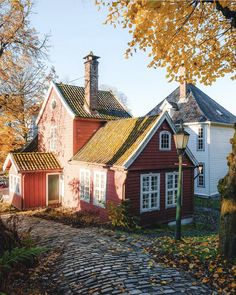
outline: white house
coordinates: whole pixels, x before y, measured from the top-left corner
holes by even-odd
[[[227,162],[226,158],[231,150],[230,138],[232,138],[234,131],[234,123],[236,123],[236,117],[195,86],[192,84],[183,83],[148,113],[148,115],[154,115],[167,110],[177,126],[182,121],[184,124],[185,129],[190,135],[188,146],[199,163],[203,165],[202,173],[195,179],[195,195],[206,197],[212,197],[218,195],[217,185],[219,180],[227,174]]]

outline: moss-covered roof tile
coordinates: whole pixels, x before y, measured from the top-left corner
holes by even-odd
[[[106,91],[98,90],[98,107],[97,111],[92,114],[86,111],[86,108],[84,108],[85,98],[85,94],[84,87],[82,87],[60,83],[55,83],[58,89],[75,115],[79,117],[94,118],[103,119],[107,120],[119,118],[127,118],[131,117],[131,116],[114,96],[110,91]]]
[[[53,153],[32,152],[26,152],[21,153],[12,153],[13,158],[20,172],[21,171],[27,171],[46,170],[58,170],[62,169],[58,161]]]
[[[85,146],[74,156],[72,160],[79,161],[121,166],[123,165],[138,147],[139,145],[152,128],[159,118],[159,116],[153,116],[151,117],[131,118],[127,119],[123,119],[112,121],[107,122],[105,126],[100,128]]]

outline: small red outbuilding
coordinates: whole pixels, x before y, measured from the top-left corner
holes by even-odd
[[[4,170],[9,168],[9,198],[11,201],[12,205],[19,209],[25,209],[39,207],[44,207],[50,204],[57,204],[61,202],[60,195],[60,178],[62,169],[56,157],[51,153],[27,152],[29,153],[10,153],[7,158],[4,165]]]

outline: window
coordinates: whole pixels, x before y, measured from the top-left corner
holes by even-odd
[[[106,195],[106,174],[105,172],[97,171],[94,174],[94,204],[103,207],[105,207]]]
[[[197,179],[197,183],[198,187],[205,187],[205,164],[203,163],[199,163],[200,166],[202,166],[201,172],[199,174]]]
[[[90,171],[88,170],[82,169],[84,170],[80,170],[80,199],[85,201],[90,202]]]
[[[166,208],[171,207],[175,207],[177,202],[177,198],[178,182],[178,173],[176,172],[172,173],[166,173]]]
[[[142,174],[141,177],[141,207],[140,205],[141,212],[155,210],[159,209],[160,204],[160,174]]]
[[[20,195],[20,177],[15,175],[10,175],[9,187],[11,192],[16,193],[14,194]]]
[[[197,146],[197,150],[202,151],[204,150],[204,131],[203,127],[199,127],[201,128],[198,128],[198,133]]]
[[[171,133],[167,131],[163,131],[161,132],[160,133],[159,144],[160,150],[171,150]]]
[[[57,127],[55,126],[51,126],[50,135],[50,150],[52,151],[56,151],[57,147]]]

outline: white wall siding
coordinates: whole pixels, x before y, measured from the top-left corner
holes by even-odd
[[[210,128],[211,145],[210,146],[210,182],[210,195],[214,195],[218,193],[217,186],[219,179],[223,178],[226,174],[228,170],[226,158],[231,151],[232,147],[230,143],[229,144],[230,138],[232,138],[234,133],[234,129],[233,128],[223,127],[224,126],[211,125]]]
[[[198,162],[200,162],[204,163],[205,171],[205,183],[204,187],[198,187],[197,182],[197,177],[195,180],[194,187],[194,191],[196,195],[209,196],[210,192],[210,180],[209,165],[210,139],[210,130],[209,125],[210,124],[206,123],[199,124],[185,124],[185,129],[190,135],[188,146]],[[198,132],[198,128],[200,127],[204,128],[203,129],[204,135],[204,150],[200,151],[197,148]],[[195,169],[195,175],[197,175],[197,169]]]

